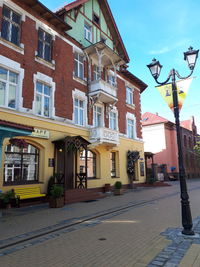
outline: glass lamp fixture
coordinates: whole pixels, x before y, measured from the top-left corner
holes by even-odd
[[[159,61],[158,61],[154,58],[150,64],[146,66],[149,68],[149,69],[153,77],[156,79],[159,77],[162,66]]]
[[[198,58],[198,54],[199,50],[193,50],[193,47],[189,46],[191,47],[189,47],[187,52],[184,52],[184,60],[187,60],[188,66],[190,70],[193,70],[195,66],[197,58]]]

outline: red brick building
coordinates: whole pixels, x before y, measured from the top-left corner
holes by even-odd
[[[80,172],[84,172],[86,176],[85,186],[89,188],[101,188],[106,183],[114,184],[115,180],[121,180],[125,185],[129,183],[126,168],[126,154],[128,150],[139,151],[140,157],[135,163],[135,181],[144,181],[144,155],[141,128],[141,116],[140,95],[145,89],[147,85],[133,74],[128,71],[129,58],[108,4],[106,0],[75,1],[54,13],[37,0],[9,0],[0,2],[0,29],[1,33],[0,42],[0,119],[18,125],[22,124],[33,127],[33,132],[25,136],[23,132],[14,133],[12,130],[0,125],[1,141],[2,166],[0,174],[0,186],[5,190],[14,186],[38,183],[42,191],[46,191],[48,179],[54,173],[58,173],[63,176],[66,190],[76,189],[80,183]],[[20,151],[17,147],[9,143],[9,137],[17,137],[25,140],[28,144],[28,148]],[[68,150],[70,146],[75,146],[75,152],[70,154]],[[86,160],[83,165],[83,156]],[[90,172],[90,177],[86,174]]]

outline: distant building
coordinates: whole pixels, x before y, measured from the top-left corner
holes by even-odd
[[[156,114],[147,112],[142,115],[143,138],[144,142],[144,146],[145,152],[153,153],[153,163],[157,165],[158,174],[163,172],[166,178],[170,175],[175,175],[175,176],[179,173],[178,162],[178,151],[177,146],[176,127],[174,123]],[[181,137],[182,141],[183,157],[186,174],[188,178],[196,177],[200,177],[200,166],[196,156],[193,148],[196,143],[197,131],[194,120],[194,117],[190,117],[192,118],[181,122]],[[152,168],[151,167],[152,160],[147,161],[148,168]]]

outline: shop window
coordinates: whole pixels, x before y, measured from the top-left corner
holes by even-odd
[[[8,107],[11,108],[15,109],[16,107],[16,100],[18,81],[18,74],[14,72],[9,70],[2,67],[0,67],[0,106]]]
[[[3,9],[2,13],[3,17],[2,20],[1,37],[10,42],[18,46],[19,46],[20,42],[20,34],[21,20],[21,16],[8,7],[4,6]]]
[[[40,115],[46,117],[50,117],[51,103],[51,95],[52,95],[51,91],[51,87],[41,82],[36,82],[36,96],[35,111],[37,115]]]
[[[44,31],[41,29],[39,29],[38,32],[38,57],[39,57],[49,62],[53,61],[52,60],[52,36],[48,33]]]
[[[39,155],[39,150],[35,147],[29,144],[26,148],[20,148],[17,146],[10,144],[6,146],[5,151],[4,172],[4,183],[7,184],[21,184],[32,183],[38,181]]]
[[[113,178],[117,176],[116,173],[116,152],[111,152],[110,154],[110,158],[111,172],[111,177]]]
[[[87,152],[87,177],[90,178],[96,178],[96,154],[93,152],[89,150]],[[84,150],[80,152],[80,173],[85,173],[86,171],[85,167],[86,159],[86,151]]]
[[[74,58],[74,73],[75,77],[77,77],[83,80],[84,78],[84,56],[76,52],[75,51]]]

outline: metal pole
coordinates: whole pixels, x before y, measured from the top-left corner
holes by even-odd
[[[173,68],[172,73],[172,85],[173,103],[175,120],[176,128],[177,140],[178,150],[178,154],[179,174],[180,183],[181,197],[181,204],[182,220],[182,224],[184,229],[182,230],[182,234],[189,235],[194,235],[194,231],[192,229],[193,225],[192,223],[192,219],[189,201],[189,197],[187,191],[186,177],[185,170],[183,162],[183,155],[181,138],[179,114],[178,100],[175,74],[175,70]]]

